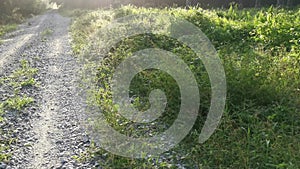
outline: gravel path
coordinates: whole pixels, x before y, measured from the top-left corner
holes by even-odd
[[[36,87],[21,91],[36,99],[35,103],[20,114],[9,112],[4,115],[6,122],[0,125],[8,133],[10,133],[8,137],[17,138],[16,142],[12,143],[11,148],[6,152],[12,154],[11,160],[7,163],[1,163],[0,168],[31,168],[35,169],[52,168],[96,168],[95,162],[79,162],[74,159],[74,156],[78,156],[86,151],[90,144],[90,140],[88,136],[81,125],[81,118],[84,113],[84,101],[79,95],[79,88],[76,82],[79,80],[78,74],[80,67],[75,58],[71,55],[71,51],[68,33],[68,29],[71,19],[63,17],[53,11],[31,19],[27,24],[21,25],[19,30],[5,36],[5,43],[0,46],[0,70],[1,75],[8,74],[14,70],[19,66],[19,60],[24,59],[28,60],[31,67],[35,67],[39,70],[36,79],[40,84]],[[0,97],[6,92],[1,93]]]

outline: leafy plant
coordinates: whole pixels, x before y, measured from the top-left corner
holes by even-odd
[[[17,97],[10,98],[4,102],[4,108],[6,109],[10,109],[20,111],[26,106],[33,102],[34,101],[33,98],[31,98],[26,96],[22,97],[16,96]]]

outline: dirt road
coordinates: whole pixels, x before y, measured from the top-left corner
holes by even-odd
[[[7,168],[32,168],[36,169],[49,168],[94,168],[92,162],[78,162],[75,158],[86,151],[90,143],[89,138],[81,125],[81,116],[84,112],[84,100],[79,96],[77,81],[80,79],[78,74],[80,66],[72,54],[70,44],[70,38],[68,34],[68,30],[70,22],[69,18],[63,17],[56,12],[52,11],[43,15],[35,17],[31,19],[20,27],[17,31],[7,34],[4,38],[4,42],[0,47],[0,75],[3,76],[15,70],[19,65],[20,60],[27,60],[30,66],[39,70],[35,77],[38,83],[38,86],[22,91],[34,98],[35,102],[21,113],[12,113],[8,112],[4,116],[7,122],[0,127],[13,132],[9,135],[17,139],[6,152],[13,154],[10,161],[2,165]],[[0,96],[9,91],[3,91]]]

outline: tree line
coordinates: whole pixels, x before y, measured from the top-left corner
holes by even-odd
[[[273,6],[290,7],[294,7],[300,4],[300,0],[0,0],[0,24],[4,24],[8,22],[13,22],[20,21],[32,14],[38,14],[46,8],[46,4],[45,1],[49,1],[51,3],[56,3],[61,6],[67,8],[77,8],[92,9],[106,7],[116,7],[122,5],[132,4],[138,6],[155,7],[176,6],[197,5],[201,6],[203,8],[218,8],[222,7],[227,8],[233,3],[237,4],[240,8],[261,7],[273,5]]]
[[[251,8],[255,7],[255,8],[271,6],[271,5],[275,6],[286,7],[292,7],[296,6],[300,4],[300,0],[196,0],[199,4],[204,6],[205,7],[227,7],[231,5],[233,3],[237,4],[239,7],[244,8]]]
[[[138,6],[154,7],[177,6],[186,6],[187,4],[192,5],[198,5],[204,8],[218,8],[222,7],[226,8],[230,6],[231,4],[235,3],[241,8],[261,7],[270,6],[293,7],[300,4],[300,0],[51,0],[49,1],[54,2],[66,8],[86,8],[91,9],[95,8],[108,7],[110,6],[115,7],[115,6],[131,4]]]
[[[17,22],[21,21],[25,18],[33,14],[33,15],[36,14],[41,13],[46,7],[46,5],[44,1],[40,0],[0,0],[0,24],[4,24],[10,22]]]

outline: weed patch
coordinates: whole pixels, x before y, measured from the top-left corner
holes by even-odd
[[[2,42],[1,41],[1,37],[5,34],[9,32],[11,32],[15,30],[16,30],[17,26],[16,24],[9,24],[7,25],[0,25],[0,45]]]

